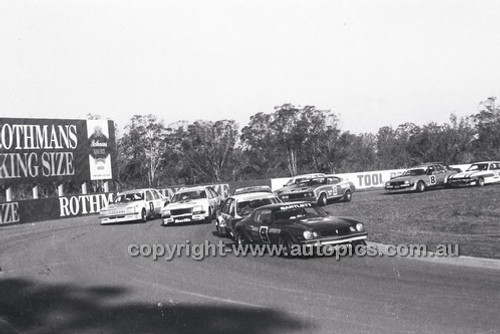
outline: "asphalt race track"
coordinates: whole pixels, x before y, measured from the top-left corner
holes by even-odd
[[[185,257],[154,260],[150,257],[131,257],[126,250],[130,244],[179,244],[189,240],[192,245],[207,240],[217,244],[219,238],[213,234],[214,225],[197,225],[162,227],[159,219],[143,223],[100,226],[96,216],[89,217],[0,227],[0,332],[43,333],[349,333],[498,333],[500,329],[500,272],[496,270],[437,264],[409,258],[367,257],[347,257],[338,261],[333,257],[287,259],[269,256],[257,257],[210,257],[200,261]]]

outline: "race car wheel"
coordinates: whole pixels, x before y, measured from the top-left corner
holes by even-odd
[[[236,237],[235,237],[237,245],[245,245],[249,243],[243,232],[236,232]]]
[[[145,208],[143,208],[141,212],[141,220],[142,222],[146,222],[147,220],[147,214]]]
[[[210,224],[212,222],[213,218],[213,216],[211,208],[209,208],[209,214],[207,218],[205,218],[205,223]]]
[[[282,252],[281,253],[282,256],[285,257],[290,257],[292,256],[291,252],[292,252],[293,243],[290,238],[286,237],[281,238],[279,244],[280,242]]]
[[[484,178],[481,177],[477,179],[476,184],[479,188],[480,187],[484,186]]]
[[[223,233],[221,228],[220,227],[219,222],[216,222],[216,232],[219,237],[224,237],[225,235],[225,233]]]
[[[348,189],[347,189],[343,197],[343,201],[346,202],[350,202],[352,198],[352,192]]]
[[[416,192],[421,192],[425,191],[425,183],[423,181],[419,181],[417,184],[416,190],[418,191]]]
[[[327,198],[325,194],[323,193],[318,200],[318,205],[323,206],[327,205]]]

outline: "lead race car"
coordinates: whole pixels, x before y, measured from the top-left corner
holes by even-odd
[[[295,188],[289,188],[278,195],[283,202],[302,201],[308,201],[316,203],[323,206],[327,204],[329,200],[342,200],[346,202],[351,201],[353,192],[355,191],[355,185],[350,181],[334,175],[327,175],[320,177],[316,177],[302,180]]]
[[[144,222],[149,218],[160,215],[160,211],[168,199],[155,189],[148,188],[146,189],[141,189],[131,190],[119,193],[117,195],[113,202],[106,207],[100,210],[100,224],[108,224],[135,221],[140,220]]]
[[[238,244],[276,244],[281,245],[285,256],[290,256],[293,246],[310,247],[320,247],[344,244],[366,244],[367,233],[363,223],[353,218],[332,216],[314,203],[305,202],[264,205],[256,209],[248,216],[237,223],[235,227],[236,239]]]
[[[440,187],[447,186],[448,178],[452,175],[458,173],[458,169],[453,169],[442,163],[426,163],[424,164],[418,165],[408,169],[398,176],[395,176],[385,183],[385,190],[392,191],[401,190],[422,192],[429,188]]]
[[[485,161],[483,162],[476,162],[472,164],[466,171],[452,175],[448,179],[448,184],[454,187],[475,185],[480,187],[486,184],[495,183],[500,183],[500,161]]]

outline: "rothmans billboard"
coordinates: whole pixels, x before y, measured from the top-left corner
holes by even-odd
[[[103,180],[112,179],[116,166],[114,125],[112,121],[102,120],[34,119],[0,118],[0,185],[8,185],[54,181],[60,182],[69,181]]]

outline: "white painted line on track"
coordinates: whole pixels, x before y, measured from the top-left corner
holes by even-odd
[[[133,281],[145,284],[152,285],[159,287],[162,289],[178,293],[210,300],[220,302],[244,306],[256,308],[267,308],[266,306],[260,305],[229,299],[212,296],[178,289],[170,288],[160,284],[154,283],[148,281],[137,279],[133,279]]]

